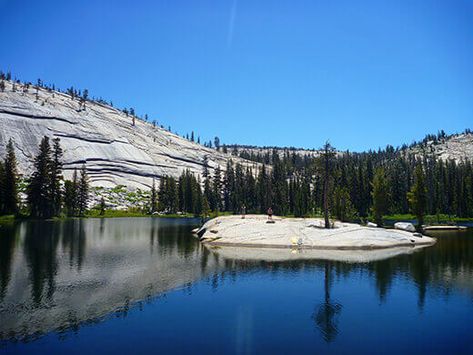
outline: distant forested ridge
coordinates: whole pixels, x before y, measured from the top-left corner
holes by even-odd
[[[329,186],[331,216],[344,220],[348,220],[358,217],[366,218],[372,215],[373,210],[374,176],[377,171],[382,181],[377,183],[386,185],[380,197],[384,202],[384,214],[406,214],[412,212],[408,196],[416,181],[416,168],[420,166],[420,173],[425,184],[425,214],[443,214],[460,217],[473,217],[473,171],[471,161],[467,159],[459,162],[452,160],[441,160],[427,154],[422,155],[411,153],[404,147],[397,149],[389,146],[385,149],[361,153],[339,153],[333,158]],[[323,210],[323,196],[324,176],[318,163],[320,157],[297,154],[288,150],[282,154],[275,148],[272,152],[257,156],[242,155],[247,159],[253,159],[266,165],[256,172],[250,169],[243,169],[240,165],[229,163],[225,174],[220,177],[204,175],[204,189],[202,199],[207,201],[211,210],[238,212],[244,207],[249,212],[264,213],[270,205],[276,214],[302,216],[321,214]],[[183,189],[183,181],[192,177],[186,175],[176,185]],[[200,186],[185,182],[185,186]],[[182,191],[181,195],[192,195]],[[161,206],[166,209],[170,206]]]

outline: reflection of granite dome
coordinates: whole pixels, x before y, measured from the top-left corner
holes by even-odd
[[[211,254],[194,239],[189,237],[190,223],[182,220],[170,221],[143,218],[145,219],[80,220],[57,222],[28,222],[10,230],[3,226],[0,232],[2,255],[1,271],[0,316],[0,338],[23,338],[52,331],[78,326],[82,323],[102,317],[112,312],[125,311],[135,303],[196,281],[217,270],[219,264],[216,258],[206,256]],[[9,269],[4,268],[7,262]]]
[[[64,167],[66,177],[70,177],[73,168],[80,168],[85,160],[93,185],[112,186],[119,184],[132,187],[152,186],[152,177],[158,178],[166,175],[176,177],[189,168],[193,173],[202,174],[204,157],[208,157],[210,171],[218,165],[224,170],[229,159],[245,164],[253,164],[192,142],[151,124],[136,119],[136,125],[132,126],[132,119],[113,107],[87,101],[85,110],[79,110],[79,101],[65,94],[40,89],[37,101],[35,95],[35,89],[30,88],[28,93],[22,93],[22,86],[17,85],[17,91],[12,93],[11,82],[6,82],[5,92],[0,92],[0,152],[2,156],[9,137],[14,139],[21,173],[31,172],[31,163],[41,139],[45,134],[52,138],[59,137],[64,151]]]

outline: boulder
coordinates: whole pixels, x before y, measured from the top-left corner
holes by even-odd
[[[367,227],[376,228],[378,227],[378,225],[374,223],[370,222],[369,221],[366,225]]]
[[[394,224],[394,228],[397,229],[406,231],[411,232],[415,232],[416,230],[413,224],[408,222],[397,222]]]

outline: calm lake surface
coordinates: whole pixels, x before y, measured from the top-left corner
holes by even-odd
[[[0,353],[147,353],[353,353],[473,353],[473,231],[432,233],[439,240],[435,246],[378,261],[359,263],[317,260],[298,260],[274,262],[226,258],[200,244],[189,232],[200,222],[193,219],[120,218],[42,222],[23,222],[13,226],[0,226]]]

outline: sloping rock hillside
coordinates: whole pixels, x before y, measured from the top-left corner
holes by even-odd
[[[255,164],[187,140],[164,129],[138,119],[132,125],[132,118],[121,111],[108,105],[87,101],[84,109],[77,98],[73,99],[69,95],[40,88],[37,93],[36,87],[30,87],[26,93],[24,85],[16,84],[16,92],[12,91],[12,82],[5,81],[5,91],[0,93],[0,155],[4,155],[7,142],[11,137],[14,141],[21,174],[31,173],[32,162],[41,138],[46,135],[52,138],[59,137],[64,151],[64,176],[69,179],[74,169],[86,165],[93,186],[113,187],[119,185],[124,185],[130,188],[150,188],[153,179],[168,176],[178,177],[184,170],[188,169],[195,174],[202,174],[204,158],[207,157],[210,171],[219,166],[224,170],[229,158],[246,166]]]
[[[443,139],[436,141],[429,141],[423,144],[419,144],[409,149],[409,152],[419,155],[427,154],[443,160],[454,160],[458,162],[466,159],[471,160],[473,159],[473,133],[462,133],[449,136]]]

